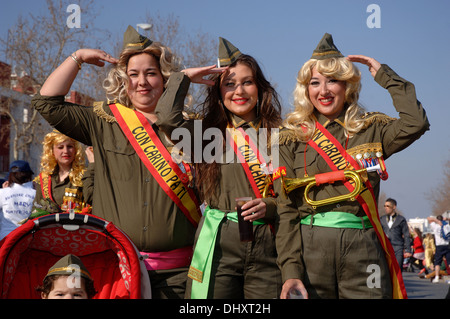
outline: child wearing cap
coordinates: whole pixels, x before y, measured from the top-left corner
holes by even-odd
[[[96,292],[93,284],[93,280],[90,274],[82,262],[80,258],[72,254],[68,254],[56,262],[49,270],[43,281],[43,285],[38,287],[36,290],[41,293],[42,299],[92,299]]]

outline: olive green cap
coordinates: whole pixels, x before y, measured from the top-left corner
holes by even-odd
[[[72,254],[68,254],[57,261],[49,270],[46,277],[54,275],[65,275],[69,276],[75,273],[79,273],[77,274],[87,279],[92,280],[92,278],[90,274],[82,262],[80,258]]]
[[[133,27],[129,25],[123,37],[123,49],[130,49],[141,50],[147,47],[152,44],[153,41],[144,36],[139,34]]]
[[[219,37],[219,42],[218,63],[218,67],[224,67],[229,65],[236,61],[237,58],[242,54],[232,43],[225,39],[221,37]]]
[[[325,34],[320,41],[316,48],[313,52],[311,59],[323,60],[325,59],[337,57],[344,57],[334,44],[333,39],[331,34],[325,33]]]

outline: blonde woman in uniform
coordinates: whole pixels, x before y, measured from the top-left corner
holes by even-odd
[[[281,268],[284,283],[281,298],[289,298],[290,293],[300,291],[304,297],[317,298],[381,298],[404,297],[405,291],[396,263],[380,225],[376,204],[378,200],[380,180],[387,177],[384,160],[403,149],[419,138],[429,127],[425,112],[416,97],[413,84],[401,78],[390,68],[369,57],[358,55],[343,56],[334,44],[331,34],[325,34],[314,51],[311,57],[298,72],[297,83],[294,93],[294,111],[286,116],[285,129],[280,134],[280,171],[284,178],[326,177],[307,194],[308,198],[321,204],[309,204],[304,197],[305,186],[294,189],[287,196],[278,196],[279,225],[276,238],[279,264]],[[389,91],[400,118],[394,119],[380,113],[366,113],[358,103],[361,75],[354,62],[366,65],[377,83]],[[363,180],[366,190],[356,200],[324,201],[349,193],[354,187],[341,175],[342,171],[370,167],[374,170],[368,173],[368,181]],[[378,284],[373,287],[369,278],[375,264],[378,268]],[[275,192],[282,194],[285,190],[280,178],[274,181]],[[375,163],[380,165],[377,171]]]

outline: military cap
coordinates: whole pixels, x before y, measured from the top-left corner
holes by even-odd
[[[123,49],[129,49],[140,50],[144,49],[150,45],[151,45],[153,41],[142,35],[137,32],[133,27],[129,25],[123,37]]]
[[[54,275],[65,275],[69,276],[75,273],[87,279],[92,280],[92,278],[90,274],[82,262],[80,258],[72,254],[68,254],[57,261],[49,270],[46,277]]]
[[[344,57],[334,44],[333,39],[331,34],[325,33],[325,34],[320,41],[316,48],[313,52],[311,59],[315,59],[320,60],[337,57]]]
[[[242,53],[231,43],[227,40],[221,37],[219,37],[218,67],[224,67],[229,65],[236,61],[236,60]]]

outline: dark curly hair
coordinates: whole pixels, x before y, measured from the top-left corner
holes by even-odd
[[[257,113],[261,121],[261,128],[267,128],[270,135],[270,129],[279,127],[282,121],[281,116],[281,106],[278,95],[275,89],[265,77],[257,61],[250,55],[243,54],[237,58],[237,60],[228,67],[232,68],[238,64],[243,64],[247,66],[252,70],[254,80],[258,89],[258,106]],[[220,89],[222,75],[211,75],[210,78],[215,81],[215,85],[208,87],[207,92],[207,96],[201,107],[202,128],[203,132],[212,127],[220,129],[224,138],[227,125],[230,121],[230,112],[224,107],[216,107],[223,104]],[[220,166],[217,162],[209,163],[204,162],[195,165],[198,178],[196,183],[202,200],[209,200],[214,194],[220,179]],[[210,141],[203,141],[204,145]],[[224,147],[227,144],[223,143]]]

